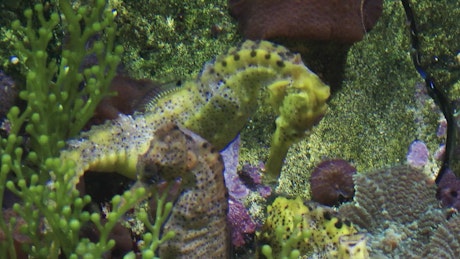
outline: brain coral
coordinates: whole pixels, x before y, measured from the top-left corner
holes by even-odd
[[[457,214],[451,218],[443,222],[436,230],[425,250],[423,253],[423,258],[443,258],[452,259],[457,258],[460,254],[460,216]]]
[[[368,232],[370,253],[370,257],[387,258],[454,258],[458,257],[425,257],[421,255],[431,253],[444,244],[458,253],[460,245],[458,237],[454,230],[445,230],[452,229],[453,222],[458,222],[458,215],[447,221],[447,210],[441,208],[440,204],[436,197],[436,186],[433,180],[419,170],[404,166],[395,167],[364,174],[356,174],[354,178],[356,191],[354,201],[340,206],[338,211],[341,216],[350,220],[361,230]],[[438,234],[442,230],[452,233],[448,235]]]

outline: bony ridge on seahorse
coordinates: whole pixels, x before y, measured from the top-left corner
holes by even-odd
[[[326,101],[330,94],[329,87],[324,83],[302,63],[300,55],[291,53],[284,47],[265,41],[246,41],[238,47],[232,48],[225,54],[219,56],[213,61],[206,64],[196,80],[187,82],[177,90],[162,96],[150,104],[146,112],[132,117],[122,115],[117,119],[100,126],[93,127],[90,131],[82,133],[77,140],[68,141],[68,146],[61,154],[61,159],[73,159],[77,164],[77,175],[72,180],[76,183],[85,170],[108,172],[116,172],[131,178],[136,178],[136,167],[139,155],[146,153],[156,128],[167,123],[175,123],[196,133],[213,144],[215,148],[221,149],[234,139],[258,107],[257,99],[261,91],[269,91],[269,102],[277,113],[275,133],[272,138],[269,159],[266,166],[268,178],[274,180],[278,178],[283,162],[290,145],[301,139],[305,134],[324,114],[327,108]]]

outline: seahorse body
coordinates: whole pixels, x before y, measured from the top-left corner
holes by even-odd
[[[156,129],[167,123],[175,123],[196,133],[214,145],[218,150],[224,148],[239,132],[258,106],[257,98],[261,91],[268,90],[270,95],[269,102],[275,109],[279,115],[276,120],[276,130],[273,136],[269,160],[267,164],[267,172],[276,179],[281,169],[282,162],[290,145],[304,136],[306,131],[325,113],[327,106],[325,102],[329,96],[329,88],[303,64],[299,55],[293,54],[283,47],[264,41],[257,42],[247,41],[240,46],[231,49],[225,54],[206,64],[196,80],[185,83],[183,87],[152,102],[145,113],[131,117],[122,115],[116,120],[94,127],[88,132],[82,133],[79,139],[71,141],[61,155],[61,159],[73,159],[77,164],[77,174],[73,180],[78,183],[78,178],[87,170],[108,172],[116,172],[135,179],[138,156],[145,153]]]
[[[337,254],[333,254],[334,258],[345,259],[369,259],[369,252],[367,248],[367,238],[365,233],[354,233],[356,234],[344,235],[339,238],[338,250]]]
[[[142,177],[158,179],[170,182],[180,178],[180,194],[175,202],[168,220],[163,224],[163,233],[173,230],[176,236],[159,246],[159,258],[230,258],[230,237],[227,222],[228,198],[223,176],[223,163],[219,152],[208,142],[190,131],[171,124],[167,124],[159,127],[154,136],[146,153],[139,157],[138,170]]]
[[[283,251],[290,251],[296,249],[303,255],[315,252],[319,258],[337,258],[341,259],[350,258],[366,258],[367,252],[366,240],[365,235],[358,234],[356,228],[347,220],[340,217],[332,208],[308,201],[304,201],[299,197],[292,200],[281,196],[276,198],[272,204],[267,207],[267,217],[258,236],[260,242],[270,244],[274,258],[278,258]],[[310,237],[298,240],[300,236],[300,231],[310,231]],[[295,219],[300,216],[300,219]]]

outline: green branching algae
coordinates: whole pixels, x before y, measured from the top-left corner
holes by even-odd
[[[143,244],[139,248],[143,259],[144,258],[155,258],[155,252],[160,246],[162,244],[171,239],[176,235],[174,231],[163,231],[163,225],[167,220],[173,207],[173,202],[167,202],[168,192],[160,193],[156,190],[152,188],[152,195],[155,199],[157,204],[156,209],[156,213],[153,225],[148,213],[144,210],[138,213],[138,217],[144,225],[147,231],[142,235]],[[123,257],[127,259],[132,259],[137,258],[135,251],[131,251]],[[132,188],[131,188],[130,192],[134,190],[139,190],[142,192],[144,188],[138,185]]]
[[[66,139],[77,134],[92,115],[99,100],[107,94],[108,85],[120,60],[122,49],[114,44],[115,29],[114,16],[111,10],[106,8],[105,1],[97,0],[92,7],[82,6],[75,12],[67,0],[51,1],[56,7],[57,12],[51,12],[41,4],[35,5],[34,10],[28,9],[24,12],[26,24],[15,21],[11,25],[23,38],[15,42],[16,56],[25,73],[26,79],[19,96],[26,104],[24,108],[13,106],[6,117],[9,127],[8,136],[0,140],[1,165],[0,174],[0,204],[3,204],[6,188],[21,200],[8,211],[16,216],[6,219],[5,209],[0,210],[0,258],[16,258],[19,246],[15,248],[12,241],[19,235],[28,236],[22,251],[35,258],[57,258],[64,255],[68,258],[82,258],[90,255],[98,259],[114,245],[114,241],[109,238],[110,231],[124,213],[151,192],[141,188],[132,193],[127,192],[122,196],[115,196],[112,201],[113,210],[105,216],[102,222],[100,214],[87,212],[83,209],[91,200],[89,196],[80,196],[74,184],[65,180],[75,174],[75,163],[71,161],[63,161],[56,157],[63,147]],[[49,55],[48,48],[57,29],[65,36],[65,42],[60,42],[61,50],[58,57]],[[80,236],[80,228],[91,223],[99,233],[99,240],[94,242]],[[97,59],[97,64],[82,70],[81,65],[86,55],[94,55]],[[89,48],[87,42],[97,34],[98,38]],[[13,228],[19,224],[18,229]]]

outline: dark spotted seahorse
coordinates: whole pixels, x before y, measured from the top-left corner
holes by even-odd
[[[77,165],[77,173],[70,181],[77,183],[81,175],[86,171],[116,172],[131,178],[136,178],[136,167],[139,157],[147,151],[156,129],[167,123],[173,123],[190,130],[206,139],[217,149],[222,149],[235,137],[258,107],[257,99],[261,91],[269,91],[269,102],[277,113],[275,133],[272,138],[270,154],[267,166],[268,175],[277,180],[284,159],[290,145],[302,138],[305,134],[323,115],[327,109],[326,101],[330,93],[328,87],[302,63],[300,56],[290,52],[284,47],[265,41],[256,42],[247,41],[238,47],[232,48],[225,54],[216,57],[214,61],[207,63],[196,80],[187,82],[178,90],[164,95],[151,103],[145,113],[133,116],[122,116],[101,126],[96,126],[87,132],[82,133],[77,139],[69,141],[66,149],[61,152],[61,158],[74,160]]]

